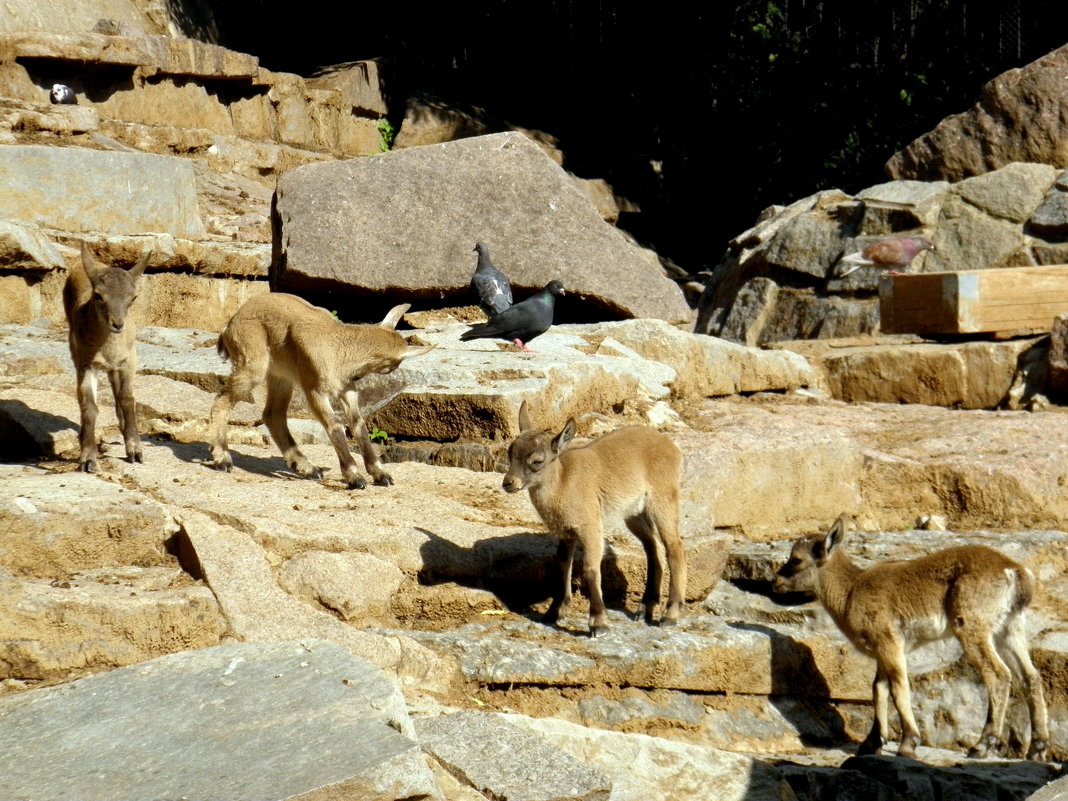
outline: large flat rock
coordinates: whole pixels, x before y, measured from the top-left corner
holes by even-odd
[[[143,801],[181,798],[196,801],[356,798],[387,801],[434,793],[434,784],[417,745],[408,737],[413,732],[400,693],[378,669],[331,643],[308,640],[273,644],[237,644],[175,654],[64,685],[0,699],[0,796],[30,800]]]
[[[204,230],[199,214],[193,168],[190,162],[181,158],[128,152],[117,152],[29,145],[10,145],[0,149],[0,217],[67,231],[93,231],[118,234],[168,233],[174,236],[191,239],[203,238]]]
[[[363,296],[378,292],[375,302],[451,298],[470,303],[468,284],[475,265],[473,246],[480,240],[489,244],[495,264],[510,277],[518,298],[556,278],[606,317],[654,317],[674,323],[688,322],[691,314],[678,287],[663,275],[654,255],[635,246],[602,218],[577,184],[530,139],[519,133],[503,133],[420,147],[347,161],[309,165],[288,171],[279,180],[277,201],[281,254],[273,275],[280,287],[350,288]]]
[[[451,714],[415,719],[415,725],[421,744],[452,773],[483,794],[501,801],[608,801],[612,787],[612,781],[601,771],[586,765],[533,732],[510,723],[497,714],[485,712],[459,712]]]

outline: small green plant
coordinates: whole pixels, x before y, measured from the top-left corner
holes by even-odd
[[[369,439],[373,441],[378,440],[385,442],[389,436],[387,432],[372,425],[369,435]]]
[[[391,150],[396,134],[396,130],[390,121],[386,118],[381,118],[378,123],[377,127],[381,137],[380,148],[380,152],[387,152]]]

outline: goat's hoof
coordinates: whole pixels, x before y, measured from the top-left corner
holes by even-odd
[[[144,463],[144,458],[142,452],[138,452],[130,454],[129,459],[130,463]]]
[[[595,638],[607,632],[610,628],[606,625],[590,625],[590,637]]]
[[[367,486],[366,482],[361,476],[356,476],[348,480],[347,484],[349,489],[363,489]]]
[[[394,481],[390,475],[386,473],[383,473],[374,479],[374,484],[380,486],[390,486],[394,485]]]
[[[228,457],[224,459],[215,460],[208,463],[211,468],[221,472],[231,472],[232,468],[232,463]]]
[[[916,758],[916,753],[917,743],[907,740],[902,740],[897,751],[897,756],[905,758],[914,759]]]
[[[678,623],[677,619],[662,619],[660,622],[660,627],[677,627]]]
[[[881,752],[882,746],[881,742],[869,739],[865,739],[860,745],[857,750],[857,756],[875,755]]]
[[[82,472],[91,473],[96,471],[96,462],[93,460],[86,460],[79,463],[79,470]]]
[[[1048,744],[1045,740],[1032,740],[1027,751],[1027,759],[1042,762],[1049,761]]]
[[[992,735],[981,738],[968,752],[968,758],[983,759],[997,754],[999,749],[1000,743],[999,739]]]

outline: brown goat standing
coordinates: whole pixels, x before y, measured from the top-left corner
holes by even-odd
[[[218,354],[233,361],[231,375],[213,405],[210,419],[212,467],[229,472],[233,464],[226,444],[229,411],[237,400],[252,401],[252,391],[266,380],[267,388],[263,419],[291,470],[306,478],[321,478],[323,470],[311,464],[298,447],[288,427],[287,412],[296,385],[302,389],[313,414],[324,427],[337,454],[344,478],[350,488],[363,488],[367,484],[359,474],[346,438],[345,423],[359,442],[365,467],[377,485],[391,485],[394,480],[382,469],[359,407],[355,381],[371,373],[388,374],[397,368],[403,360],[429,351],[434,346],[411,346],[394,329],[409,305],[395,306],[380,324],[343,324],[328,312],[290,293],[267,293],[248,300],[233,316],[218,339]],[[339,418],[334,406],[342,408],[346,419]]]
[[[682,454],[667,436],[649,427],[630,427],[613,431],[586,445],[568,449],[576,429],[573,417],[559,433],[533,430],[525,401],[519,412],[520,434],[509,447],[509,465],[502,487],[509,493],[527,489],[533,504],[549,530],[560,538],[558,557],[562,573],[562,584],[543,620],[554,625],[572,596],[571,577],[576,545],[583,545],[583,575],[590,601],[589,633],[594,637],[608,629],[608,619],[600,587],[605,515],[621,517],[630,531],[642,542],[647,558],[647,579],[643,599],[645,623],[653,623],[664,571],[656,541],[663,543],[670,572],[668,604],[660,625],[669,626],[677,622],[684,599],[687,576],[686,557],[679,533],[679,488]]]
[[[126,318],[137,295],[138,283],[152,253],[152,247],[145,252],[135,266],[128,270],[116,267],[106,267],[96,260],[86,243],[81,242],[81,264],[69,272],[63,291],[64,308],[69,327],[69,346],[77,377],[77,394],[81,415],[79,466],[83,472],[95,471],[98,449],[95,429],[98,412],[97,395],[100,373],[106,372],[112,388],[118,424],[124,440],[126,455],[131,462],[143,462],[143,454],[137,426],[133,388],[133,381],[136,370],[136,326]]]
[[[848,639],[862,652],[874,658],[877,666],[873,689],[874,724],[859,750],[861,754],[878,753],[888,735],[888,695],[892,697],[903,727],[899,755],[913,757],[920,737],[912,710],[905,653],[922,644],[956,636],[966,657],[979,671],[988,692],[988,716],[979,740],[968,755],[981,758],[995,753],[1001,741],[1014,673],[1021,683],[1028,702],[1032,730],[1028,758],[1044,759],[1049,741],[1048,716],[1041,679],[1029,656],[1024,617],[1034,592],[1034,579],[1027,569],[994,549],[978,545],[949,548],[909,561],[885,562],[863,569],[855,565],[841,548],[851,518],[843,514],[825,535],[800,539],[794,545],[789,559],[776,576],[773,587],[777,592],[812,591]]]

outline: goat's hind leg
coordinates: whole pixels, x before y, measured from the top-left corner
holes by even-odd
[[[320,479],[325,470],[312,464],[301,451],[289,429],[287,416],[294,389],[292,381],[284,377],[269,374],[266,384],[266,399],[263,416],[265,424],[272,438],[278,447],[289,469],[303,478]]]
[[[1049,757],[1049,737],[1048,714],[1041,676],[1031,661],[1023,617],[1017,614],[1008,622],[1004,637],[999,643],[999,651],[1019,682],[1027,702],[1031,726],[1030,740],[1026,755],[1029,760],[1046,761]]]
[[[625,522],[627,527],[640,541],[645,552],[647,565],[646,585],[642,599],[645,623],[652,626],[655,621],[655,610],[660,601],[663,572],[663,565],[656,543],[654,527],[644,512],[629,518]],[[675,621],[669,621],[665,619],[662,625],[673,625]]]
[[[661,626],[672,626],[677,624],[685,599],[688,577],[687,561],[684,547],[679,532],[678,496],[660,496],[653,499],[647,512],[660,541],[664,547],[669,573],[669,581],[667,605],[661,620]]]
[[[232,468],[232,460],[228,447],[228,428],[230,411],[237,402],[243,400],[250,402],[253,400],[252,392],[262,379],[257,379],[243,360],[234,359],[232,370],[224,388],[220,391],[213,403],[210,415],[209,434],[211,441],[211,453],[210,466],[221,471],[230,472]]]
[[[1001,744],[1011,687],[1011,671],[998,653],[992,632],[973,629],[966,623],[955,631],[965,655],[979,671],[988,695],[988,715],[978,742],[968,753],[968,757],[981,758],[996,755]]]

